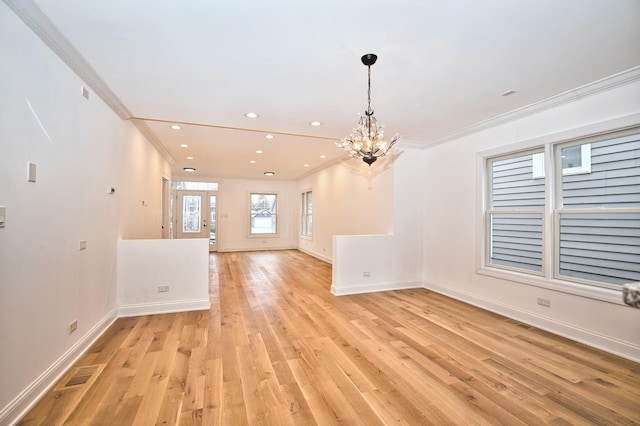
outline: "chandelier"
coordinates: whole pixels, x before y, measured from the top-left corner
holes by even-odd
[[[377,57],[375,54],[367,54],[361,57],[362,63],[368,67],[368,106],[364,116],[361,116],[357,127],[353,129],[351,134],[335,144],[345,150],[351,157],[361,159],[370,166],[380,157],[384,156],[397,141],[402,137],[397,133],[389,142],[385,141],[383,126],[379,124],[374,116],[374,112],[371,108],[371,66],[376,63]]]

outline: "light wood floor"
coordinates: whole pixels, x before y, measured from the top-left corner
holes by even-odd
[[[469,424],[640,424],[640,365],[573,342],[425,290],[408,290],[365,295],[334,297],[330,293],[331,266],[297,251],[223,253],[211,255],[211,310],[119,319],[56,387],[23,420],[24,424],[130,425],[177,424],[231,425],[254,424],[288,425]]]

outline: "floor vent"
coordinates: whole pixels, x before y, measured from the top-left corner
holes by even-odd
[[[104,368],[106,364],[99,364],[95,365],[91,365],[72,368],[62,381],[61,381],[56,390],[64,390],[81,387],[94,382],[100,374]]]

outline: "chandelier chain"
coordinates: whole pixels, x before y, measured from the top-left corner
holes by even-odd
[[[369,64],[368,69],[368,111],[367,109],[368,114],[366,115],[373,115],[373,111],[371,109],[371,67]]]

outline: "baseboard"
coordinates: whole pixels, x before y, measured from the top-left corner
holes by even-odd
[[[424,283],[423,288],[430,290],[495,313],[561,336],[636,362],[640,362],[640,347],[624,341],[583,329],[549,318],[511,306],[480,297],[476,295],[447,287],[430,283]]]
[[[42,397],[75,363],[112,324],[117,318],[117,309],[114,309],[108,313],[91,329],[83,336],[79,340],[23,391],[9,404],[0,411],[0,425],[7,425],[14,424],[28,412]]]
[[[283,247],[261,247],[239,248],[228,248],[224,249],[218,248],[217,252],[222,252],[220,253],[229,252],[241,252],[264,251],[287,250],[295,250],[299,247],[295,246],[287,246]]]
[[[158,302],[123,305],[118,306],[118,317],[128,317],[178,312],[209,310],[210,308],[210,302],[209,298],[204,298],[202,299],[181,300],[165,302]]]
[[[332,264],[332,260],[331,258],[299,247],[298,246],[297,250],[323,261]]]
[[[338,289],[332,282],[331,289],[331,293],[336,296],[350,295],[357,294],[387,291],[408,289],[419,288],[423,288],[422,282],[416,281],[398,281],[396,282],[387,282],[368,284],[358,284],[350,286],[343,286]]]

